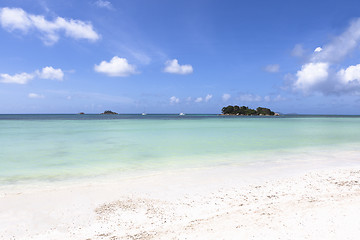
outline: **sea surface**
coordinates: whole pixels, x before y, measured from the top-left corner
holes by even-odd
[[[306,161],[311,164],[321,161],[338,162],[360,162],[360,116],[316,116],[288,115],[276,117],[259,116],[255,117],[243,116],[195,115],[101,115],[89,114],[83,115],[0,115],[0,185],[7,185],[34,182],[49,182],[73,179],[84,179],[112,175],[124,175],[139,172],[208,167],[257,164],[260,168],[262,163],[291,164],[295,161]]]

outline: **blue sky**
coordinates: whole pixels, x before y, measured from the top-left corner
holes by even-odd
[[[0,8],[0,113],[99,113],[108,109],[121,113],[219,113],[223,105],[244,105],[255,108],[259,106],[267,107],[282,113],[337,114],[360,114],[360,25],[359,2],[355,1],[198,1],[133,0],[129,1],[85,0],[74,1],[18,0],[1,0]]]

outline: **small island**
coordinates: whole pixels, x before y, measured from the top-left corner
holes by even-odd
[[[100,114],[118,114],[118,113],[108,110],[107,110],[102,113]]]
[[[234,106],[228,105],[230,106],[224,107],[222,109],[222,114],[220,115],[232,115],[251,116],[257,115],[260,116],[279,116],[279,114],[274,112],[267,108],[259,107],[255,110],[256,109],[252,109],[246,106],[242,106],[240,107],[236,105]]]

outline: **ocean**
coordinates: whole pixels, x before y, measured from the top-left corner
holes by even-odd
[[[52,182],[110,176],[123,176],[140,173],[179,169],[211,167],[228,165],[245,166],[252,165],[260,167],[266,164],[290,164],[301,161],[316,165],[321,161],[333,164],[359,161],[360,131],[360,116],[317,116],[287,115],[275,117],[261,116],[173,115],[97,115],[93,114],[79,115],[64,114],[60,115],[32,115],[0,115],[0,185],[10,185],[35,182]]]

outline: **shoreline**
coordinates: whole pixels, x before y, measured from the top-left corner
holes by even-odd
[[[272,172],[260,170],[252,175],[249,169],[231,166],[162,172],[154,174],[108,181],[91,182],[64,186],[32,189],[1,192],[0,197],[0,239],[181,239],[231,239],[241,237],[248,239],[305,239],[319,239],[320,233],[329,238],[343,239],[340,234],[360,234],[360,221],[355,216],[360,208],[360,165],[355,163],[352,167],[327,165],[312,171],[307,167],[301,169],[295,165],[284,169],[278,168]],[[350,222],[356,226],[347,232],[343,222]],[[287,171],[282,175],[277,173]]]
[[[29,176],[29,178],[7,179],[6,176],[0,179],[0,194],[5,191],[30,191],[38,189],[49,189],[67,186],[82,186],[92,182],[108,184],[119,181],[128,180],[165,174],[178,174],[209,171],[213,169],[223,169],[225,177],[229,168],[242,174],[245,178],[263,175],[270,178],[272,170],[277,177],[281,169],[281,176],[289,176],[289,173],[294,174],[316,169],[325,169],[330,167],[357,166],[359,153],[356,144],[343,144],[339,145],[322,147],[308,147],[296,149],[287,149],[274,151],[270,150],[264,150],[255,154],[244,154],[240,156],[236,154],[228,154],[201,156],[194,158],[173,158],[168,164],[154,163],[158,166],[146,165],[138,165],[137,167],[119,168],[119,164],[99,166],[99,168],[93,166],[83,171],[70,171],[66,174],[61,173],[56,177],[52,172],[42,175]],[[217,174],[217,177],[222,178],[221,174]]]

